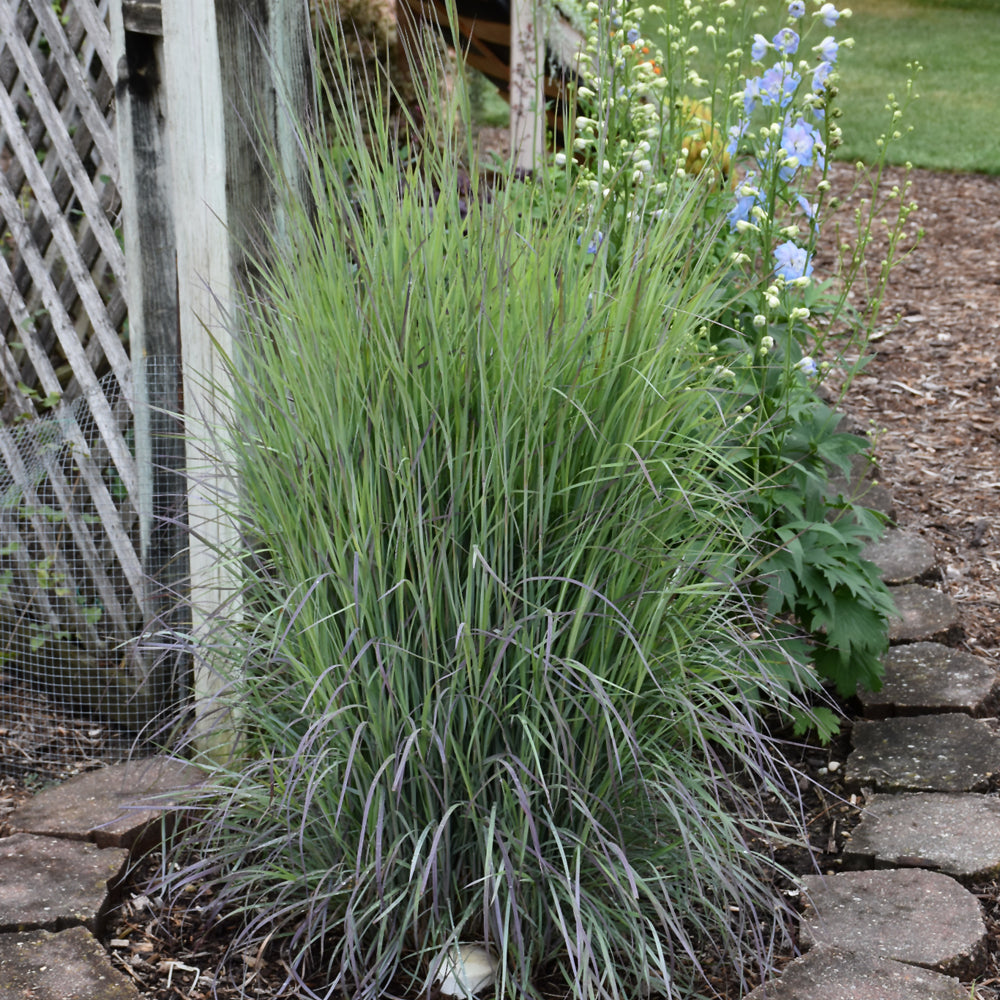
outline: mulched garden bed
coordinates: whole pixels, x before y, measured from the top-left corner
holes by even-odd
[[[998,660],[1000,642],[1000,338],[1000,177],[913,171],[911,196],[920,206],[904,239],[913,252],[895,273],[881,315],[880,337],[871,344],[874,355],[841,405],[855,422],[871,429],[882,479],[895,496],[899,526],[923,535],[933,544],[941,567],[941,586],[959,606],[965,630],[963,649]],[[202,926],[197,913],[166,912],[137,885],[111,933],[110,953],[144,996],[158,1000],[282,996],[285,968],[263,955],[244,955],[230,972],[246,992],[214,977],[226,944],[223,936]],[[782,851],[779,859],[794,873],[839,870],[841,849],[858,817],[858,803],[845,796],[830,762],[843,764],[848,748],[846,731],[831,747],[803,746],[797,750],[810,846]],[[977,997],[1000,1000],[1000,884],[977,886],[991,934],[990,965],[977,986]],[[52,774],[29,770],[0,779],[0,836],[5,815]],[[834,192],[845,198],[845,220],[854,206],[848,195],[855,174],[851,165],[833,166]],[[711,970],[719,1000],[739,1000],[738,977],[729,970]],[[90,767],[93,756],[83,751],[61,771]],[[884,242],[878,234],[867,256],[877,268]],[[902,183],[902,170],[889,170],[889,180]]]

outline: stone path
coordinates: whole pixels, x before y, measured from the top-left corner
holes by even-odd
[[[0,1000],[137,1000],[140,995],[130,980],[112,965],[100,940],[109,913],[116,903],[130,865],[163,837],[162,824],[171,820],[180,795],[197,781],[197,768],[155,758],[91,771],[38,794],[7,818],[15,834],[0,840]]]
[[[987,933],[978,899],[965,886],[1000,875],[1000,798],[985,794],[1000,771],[1000,740],[987,720],[996,718],[1000,680],[996,664],[948,646],[962,637],[958,613],[947,596],[923,583],[934,568],[933,554],[922,538],[893,529],[867,553],[893,587],[900,618],[892,623],[882,691],[859,695],[864,717],[854,723],[852,749],[845,766],[845,787],[865,793],[863,817],[843,851],[844,872],[801,879],[807,901],[800,924],[801,957],[790,963],[779,977],[755,989],[744,1000],[970,1000],[970,988],[961,986],[983,973],[987,959]]]

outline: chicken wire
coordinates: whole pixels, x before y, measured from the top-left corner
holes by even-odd
[[[140,548],[140,522],[111,460],[102,455],[102,443],[85,396],[47,415],[0,427],[0,639],[0,773],[51,775],[77,770],[91,762],[121,758],[136,749],[168,741],[168,725],[176,719],[188,688],[184,658],[149,637],[160,633],[181,604],[172,589],[150,581],[144,592],[153,597],[143,608],[117,557],[95,497],[103,492],[82,480],[97,468],[117,512],[116,524],[127,532],[137,552]],[[124,438],[135,451],[130,408],[113,373],[101,379],[100,390],[121,422]],[[160,498],[158,520],[180,524],[184,498],[178,484],[174,497]]]

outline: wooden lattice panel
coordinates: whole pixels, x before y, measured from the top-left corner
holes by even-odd
[[[137,552],[136,469],[132,445],[132,375],[127,346],[124,257],[117,220],[120,209],[118,155],[114,127],[114,70],[106,0],[0,0],[0,376],[2,380],[0,447],[0,671],[18,669],[65,687],[75,697],[89,683],[103,684],[105,698],[121,698],[133,668],[122,649],[143,628],[143,577]],[[72,677],[58,675],[70,663],[78,664]]]

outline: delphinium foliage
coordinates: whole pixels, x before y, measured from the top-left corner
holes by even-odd
[[[765,720],[825,723],[803,700],[820,689],[804,635],[821,631],[820,611],[807,620],[795,576],[827,573],[811,593],[822,604],[835,572],[801,547],[801,534],[827,524],[843,550],[872,525],[825,519],[832,502],[819,467],[859,448],[820,423],[801,297],[819,226],[815,210],[800,237],[778,215],[791,158],[779,131],[753,153],[739,144],[751,134],[717,94],[685,94],[699,79],[684,50],[649,61],[628,13],[597,13],[600,38],[615,43],[577,94],[579,142],[533,178],[480,181],[473,150],[401,143],[382,112],[380,82],[358,92],[346,73],[332,82],[342,114],[317,141],[303,131],[309,198],[284,191],[286,224],[262,253],[246,296],[240,352],[228,364],[232,421],[221,433],[237,487],[228,514],[240,528],[239,551],[224,554],[241,596],[201,651],[228,679],[221,701],[235,740],[231,759],[204,757],[207,779],[163,871],[162,889],[229,933],[232,958],[269,949],[285,960],[290,984],[309,996],[416,996],[432,987],[443,951],[475,942],[496,958],[498,996],[697,997],[705,959],[739,974],[752,957],[766,965],[776,938],[773,844],[797,829],[795,787]],[[461,89],[437,88],[434,58],[425,57],[420,123],[439,138],[456,134],[448,113],[464,113]],[[880,586],[845,559],[860,607],[879,606]],[[774,188],[741,172],[744,157],[759,159]],[[627,77],[608,91],[605,69],[623,62]],[[772,192],[759,203],[776,221],[763,225],[749,189]],[[750,229],[735,224],[748,196]],[[790,509],[804,503],[801,532]],[[456,161],[473,166],[458,184]],[[622,115],[601,110],[602,93]]]

